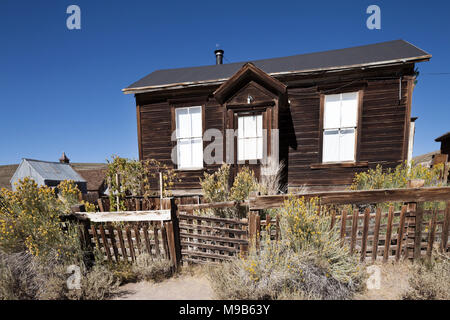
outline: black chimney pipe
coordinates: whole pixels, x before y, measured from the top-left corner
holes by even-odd
[[[223,59],[224,51],[220,49],[215,50],[214,52],[216,56],[216,65],[223,64]]]

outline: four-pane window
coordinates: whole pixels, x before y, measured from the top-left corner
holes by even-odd
[[[263,136],[262,119],[262,115],[260,114],[258,115],[247,115],[238,117],[238,161],[262,159],[263,155]]]
[[[346,93],[330,95],[325,96],[323,132],[323,153],[322,162],[334,162],[355,161],[356,137],[358,106],[358,91],[351,93]]]
[[[194,106],[196,107],[178,108],[176,110],[176,128],[177,150],[178,169],[198,168],[203,168],[203,151],[202,128],[202,113],[201,106]]]

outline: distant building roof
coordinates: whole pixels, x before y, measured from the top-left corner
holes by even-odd
[[[100,191],[101,188],[105,180],[105,178],[106,170],[102,169],[92,169],[88,170],[77,170],[77,171],[87,182],[87,190],[90,191]]]
[[[194,67],[159,70],[153,72],[122,90],[125,93],[132,93],[149,91],[169,87],[185,86],[208,83],[219,83],[225,81],[238,71],[246,62],[252,62],[256,67],[273,76],[296,73],[318,72],[369,66],[381,66],[395,63],[425,61],[431,58],[430,54],[403,40],[395,40],[379,43],[335,50],[260,60]]]
[[[432,160],[434,155],[439,154],[440,154],[440,150],[438,150],[436,151],[431,152],[421,155],[417,156],[412,159],[415,165],[420,165],[429,167],[430,165],[431,167]]]
[[[450,132],[448,132],[443,135],[435,139],[436,142],[441,142],[439,141],[445,140],[450,138]]]
[[[59,181],[68,180],[73,180],[76,182],[86,182],[86,180],[77,173],[69,164],[65,163],[44,161],[31,159],[22,159],[25,161],[45,180]]]

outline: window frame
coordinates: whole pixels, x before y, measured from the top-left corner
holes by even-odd
[[[319,159],[319,163],[324,165],[347,164],[356,164],[360,163],[360,141],[361,133],[362,115],[363,95],[364,93],[362,89],[358,90],[352,90],[344,91],[333,93],[326,94],[321,92],[320,97],[320,114],[319,137]],[[345,94],[346,93],[357,93],[357,106],[356,110],[357,112],[356,119],[355,136],[354,159],[350,160],[324,161],[323,157],[324,137],[324,133],[326,129],[324,129],[325,111],[325,99],[327,95]],[[340,130],[343,128],[351,128],[349,127],[343,127],[338,129]]]
[[[265,118],[262,112],[255,112],[253,113],[245,113],[237,114],[237,134],[236,139],[237,147],[236,145],[237,151],[236,157],[237,159],[238,164],[239,163],[247,161],[255,161],[262,160],[264,157],[264,122]],[[241,140],[245,140],[248,139],[255,139],[256,143],[260,138],[261,140],[261,153],[262,153],[260,158],[244,159],[239,159],[239,144]],[[262,135],[258,136],[258,121],[256,121],[256,133],[254,137],[244,137],[240,138],[239,135],[239,120],[240,118],[244,118],[247,117],[261,117],[261,134]],[[258,155],[258,149],[256,146],[256,152]],[[244,153],[245,155],[245,150]]]
[[[185,167],[180,166],[180,147],[179,140],[187,140],[191,141],[191,147],[192,145],[192,140],[197,139],[201,139],[202,154],[204,150],[204,143],[203,138],[205,121],[204,114],[204,106],[200,104],[192,104],[179,106],[172,108],[173,118],[173,130],[176,130],[176,142],[175,140],[176,148],[177,165],[176,163],[177,170],[200,170],[204,168],[203,153],[202,158],[201,166],[183,166]],[[180,138],[178,136],[178,121],[177,112],[184,109],[188,110],[194,108],[200,108],[201,132],[201,136],[192,136],[192,131],[190,137],[186,137]],[[191,154],[191,165],[192,163],[192,153]]]

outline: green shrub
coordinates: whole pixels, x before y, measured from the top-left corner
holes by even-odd
[[[42,256],[55,252],[66,260],[76,262],[82,255],[77,229],[70,223],[66,223],[66,229],[62,229],[60,216],[70,212],[70,206],[77,203],[79,191],[73,181],[63,181],[58,187],[60,192],[57,197],[54,190],[46,186],[38,186],[34,180],[27,178],[19,181],[14,192],[3,188],[0,193],[4,203],[0,209],[0,249],[7,253],[22,252],[26,251],[37,257]]]
[[[357,257],[350,254],[348,246],[340,241],[338,228],[330,229],[330,218],[316,215],[317,199],[307,203],[302,199],[289,199],[279,211],[281,218],[280,225],[282,237],[281,241],[271,241],[267,236],[262,240],[260,249],[251,248],[247,257],[234,259],[230,262],[211,269],[209,274],[213,288],[218,298],[223,299],[350,299],[354,293],[363,289],[364,271],[359,265]]]
[[[245,166],[240,169],[235,178],[232,186],[230,192],[230,200],[241,201],[248,199],[251,192],[258,190],[258,183],[256,179],[252,170]]]
[[[431,262],[426,260],[416,264],[413,269],[413,272],[409,280],[410,288],[403,296],[403,299],[408,300],[450,300],[450,255],[443,253],[439,253],[439,249],[435,249]]]
[[[211,174],[205,172],[203,179],[200,180],[200,182],[203,193],[204,200],[207,202],[223,202],[229,200],[229,189],[230,167],[228,164],[223,164],[218,170]]]
[[[351,190],[362,190],[385,189],[406,188],[409,180],[422,179],[425,181],[425,186],[442,186],[442,181],[441,177],[443,168],[443,164],[437,165],[435,167],[431,168],[419,165],[416,166],[413,164],[409,167],[406,161],[393,169],[392,168],[384,169],[380,164],[374,169],[370,169],[366,172],[356,173],[351,186]]]

